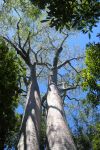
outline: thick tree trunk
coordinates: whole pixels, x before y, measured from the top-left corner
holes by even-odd
[[[76,150],[75,146],[73,141],[68,127],[65,120],[63,107],[63,103],[58,90],[55,83],[53,82],[52,77],[52,75],[49,79],[49,84],[47,98],[48,111],[47,118],[47,137],[49,150]]]
[[[22,124],[20,135],[20,137],[18,145],[18,150],[39,150],[39,129],[40,121],[41,105],[39,89],[37,81],[35,72],[34,68],[31,68],[31,82],[28,93],[26,107],[23,119]]]

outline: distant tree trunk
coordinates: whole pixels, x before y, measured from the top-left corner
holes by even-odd
[[[31,67],[31,82],[28,93],[26,105],[25,112],[23,118],[22,125],[21,129],[19,142],[18,145],[18,150],[39,150],[39,131],[40,119],[41,107],[40,94],[38,85],[36,75],[35,67]]]
[[[52,77],[53,78],[52,74],[49,78],[48,86],[47,103],[48,107],[47,122],[47,138],[49,150],[76,150],[74,143],[72,138],[67,124],[66,123],[64,115],[63,103],[58,90],[55,81],[54,83],[55,79],[55,76],[53,81]]]

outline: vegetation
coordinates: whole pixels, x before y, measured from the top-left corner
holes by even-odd
[[[55,26],[57,30],[60,29],[64,28],[64,27],[68,29],[68,30],[74,28],[80,30],[81,30],[86,33],[87,31],[92,30],[92,26],[96,26],[96,24],[99,20],[99,11],[100,5],[98,0],[84,0],[80,1],[76,0],[62,0],[64,1],[56,0],[42,0],[44,1],[38,0],[31,0],[33,3],[34,4],[38,5],[40,9],[48,8],[46,9],[48,14],[46,20],[43,21],[50,21],[50,25],[51,27]]]
[[[94,44],[90,44],[87,48],[86,53],[86,58],[85,60],[87,68],[82,71],[83,83],[82,82],[83,89],[87,90],[89,91],[87,95],[87,98],[88,102],[92,103],[92,104],[94,107],[100,104],[100,43],[95,44],[94,42]]]
[[[11,138],[14,138],[14,134],[18,132],[20,123],[20,117],[15,111],[15,110],[18,106],[19,100],[19,92],[18,81],[20,70],[19,63],[18,65],[18,60],[16,59],[16,55],[13,51],[9,50],[9,49],[5,42],[1,40],[0,43],[0,107],[1,105],[0,112],[0,149],[2,149],[7,146],[10,147],[12,147],[16,142],[16,139],[14,139],[15,141],[11,142],[13,139]]]
[[[81,105],[82,113],[78,114],[81,116],[77,118],[76,119],[77,125],[76,129],[78,129],[74,132],[74,136],[76,143],[78,149],[83,150],[87,149],[88,150],[92,149],[95,150],[99,150],[99,146],[100,142],[99,140],[100,132],[100,127],[99,129],[100,123],[100,114],[99,110],[100,102],[100,88],[99,84],[100,80],[100,45],[98,42],[97,44],[93,43],[88,45],[86,51],[86,56],[85,60],[86,64],[86,68],[82,70],[82,74],[81,72],[82,78],[82,84],[83,90],[87,91],[86,97],[83,101],[82,99]],[[79,123],[79,118],[81,119],[82,123],[83,124]],[[80,111],[81,113],[81,110]]]

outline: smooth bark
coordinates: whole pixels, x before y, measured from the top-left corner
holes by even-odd
[[[56,85],[52,79],[53,76],[50,76],[49,78],[49,82],[47,98],[48,111],[47,118],[47,133],[48,149],[51,150],[76,150],[73,140],[71,136],[71,134],[67,124],[66,123],[64,115],[63,103]]]
[[[34,68],[34,67],[29,68],[31,69],[31,82],[28,93],[26,106],[25,111],[23,118],[20,134],[20,137],[18,145],[18,150],[39,150],[39,129],[40,121],[41,105],[39,89],[37,81],[36,74]]]

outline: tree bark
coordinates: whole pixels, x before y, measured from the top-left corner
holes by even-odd
[[[31,72],[31,82],[28,93],[27,98],[26,106],[25,111],[23,118],[22,124],[20,132],[20,138],[18,144],[18,150],[39,150],[39,131],[40,119],[41,109],[41,105],[40,94],[38,85],[35,71],[35,67],[32,67],[30,68]]]
[[[53,76],[50,76],[49,79],[48,91],[47,98],[48,111],[47,118],[47,137],[49,150],[76,150],[73,140],[71,136],[71,134],[67,124],[66,123],[64,115],[63,103],[58,90],[56,84],[54,83]]]

